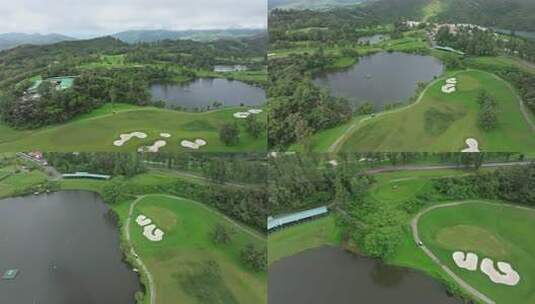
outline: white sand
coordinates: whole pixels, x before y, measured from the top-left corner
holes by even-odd
[[[151,241],[161,241],[163,238],[164,232],[156,227],[156,225],[152,224],[150,225],[148,225],[143,228],[143,235],[148,239]]]
[[[446,80],[446,83],[449,84],[457,84],[457,79],[455,78],[450,78]]]
[[[458,251],[454,252],[452,256],[455,263],[458,267],[468,270],[473,271],[477,270],[478,262],[478,256],[475,254],[470,252],[466,254],[463,252]]]
[[[143,139],[147,137],[147,134],[142,132],[131,132],[133,133],[122,134],[120,135],[120,139],[113,142],[114,145],[119,147],[120,146],[124,145],[124,144],[134,137],[141,139]]]
[[[447,84],[442,86],[442,92],[448,94],[452,93],[456,91],[456,87],[455,84]]]
[[[203,146],[204,146],[208,143],[205,140],[201,139],[197,139],[193,142],[188,140],[182,140],[181,142],[181,146],[185,148],[195,149],[196,150]]]
[[[170,138],[171,136],[171,134],[169,133],[160,133],[160,137],[166,138]]]
[[[244,119],[242,118],[246,118],[252,113],[246,112],[237,112],[232,115],[236,118],[239,118]]]
[[[473,153],[480,152],[479,147],[478,141],[476,139],[472,138],[469,138],[465,140],[466,145],[467,143],[468,148],[462,150],[461,152],[469,153]]]
[[[159,152],[159,149],[167,145],[166,141],[162,140],[157,140],[154,144],[150,146],[141,147],[137,150],[140,152],[149,152],[154,153]]]
[[[150,218],[148,218],[144,215],[139,215],[136,219],[136,223],[140,226],[145,226],[151,223],[152,222]]]
[[[329,163],[330,164],[333,166],[337,166],[338,164],[337,160],[330,160]]]
[[[493,261],[488,258],[484,258],[480,266],[481,271],[489,277],[491,281],[495,283],[502,284],[510,286],[516,286],[520,280],[519,274],[513,269],[509,263],[503,262],[497,262],[499,271],[495,269]]]
[[[252,109],[248,110],[249,113],[254,114],[259,114],[263,112],[263,110],[261,109]]]

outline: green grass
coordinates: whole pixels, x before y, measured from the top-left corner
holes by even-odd
[[[296,254],[307,249],[314,248],[326,245],[330,245],[335,246],[341,243],[339,230],[335,225],[335,216],[331,215],[326,217],[286,228],[272,233],[268,236],[268,245],[269,249],[268,256],[268,265],[282,258]]]
[[[0,172],[0,177],[4,177],[0,182],[0,198],[4,197],[8,197],[14,194],[24,190],[30,187],[35,186],[42,184],[46,181],[46,175],[38,170],[33,170],[29,172],[22,172],[16,173],[12,170],[10,170],[15,168],[3,168]]]
[[[231,114],[246,109],[241,107],[226,108],[219,110],[197,113],[176,111],[151,107],[141,107],[129,105],[115,104],[112,112],[112,105],[108,104],[103,107],[65,124],[33,130],[18,131],[0,124],[0,151],[20,151],[37,149],[47,151],[115,151],[119,152],[130,151],[136,151],[138,147],[149,145],[160,138],[159,133],[164,132],[172,134],[172,138],[166,139],[168,145],[160,151],[192,151],[180,147],[180,141],[201,138],[207,141],[207,145],[201,148],[200,151],[216,151],[221,152],[244,151],[265,151],[267,146],[266,133],[255,139],[245,132],[245,121],[234,118]],[[224,123],[235,123],[240,126],[240,141],[238,145],[232,146],[225,146],[219,139],[219,130]],[[123,133],[128,133],[134,131],[140,131],[148,134],[148,139],[133,139],[121,147],[115,147],[112,143]],[[262,113],[257,117],[261,121],[267,121],[266,114]]]
[[[137,252],[153,274],[157,293],[158,304],[175,303],[200,303],[198,296],[201,292],[210,303],[267,303],[267,278],[266,273],[255,273],[246,268],[240,261],[240,251],[246,244],[251,242],[260,247],[266,246],[265,241],[251,236],[230,223],[219,214],[194,201],[157,195],[153,195],[144,198],[136,206],[134,212],[134,218],[141,213],[150,217],[157,226],[162,228],[165,232],[164,240],[156,243],[149,241],[141,235],[143,229],[133,222],[131,228],[132,241]],[[227,245],[215,245],[210,238],[211,229],[217,222],[226,226],[232,233],[232,242]],[[221,272],[219,278],[203,276],[201,270],[207,261],[214,261],[218,266]],[[193,278],[197,279],[195,284],[188,284],[188,280]],[[124,215],[124,210],[118,211]]]
[[[423,21],[425,22],[427,21],[441,12],[445,9],[445,3],[439,0],[431,0],[423,9]]]
[[[458,91],[449,95],[441,92],[441,87],[444,83],[444,79],[440,79],[432,84],[424,93],[422,100],[417,104],[382,114],[361,124],[341,148],[344,151],[459,151],[465,148],[465,139],[469,137],[476,138],[479,142],[481,151],[531,151],[535,149],[535,137],[521,113],[519,107],[516,93],[512,91],[506,82],[487,72],[471,70],[457,73],[458,85]],[[499,111],[498,118],[498,126],[494,131],[484,132],[477,126],[477,117],[479,110],[479,105],[475,100],[482,89],[486,90],[497,99]]]
[[[533,287],[535,283],[535,243],[530,232],[535,230],[535,211],[528,211],[504,204],[494,205],[486,204],[478,200],[473,203],[451,207],[435,209],[422,216],[419,226],[419,231],[424,243],[447,265],[457,274],[477,289],[485,294],[498,303],[535,303],[535,291]],[[452,260],[451,255],[455,250],[469,251],[478,254],[480,258],[488,257],[496,261],[505,261],[511,263],[513,267],[522,276],[519,284],[513,287],[492,283],[487,276],[478,271],[472,272],[458,268]]]

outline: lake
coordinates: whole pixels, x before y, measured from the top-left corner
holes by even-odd
[[[325,88],[329,88],[334,96],[348,98],[356,106],[368,101],[373,103],[376,111],[382,111],[387,104],[407,101],[416,91],[418,82],[429,82],[442,73],[444,68],[442,63],[434,57],[395,52],[391,53],[384,52],[368,56],[361,57],[358,63],[347,69],[331,72],[325,72],[318,75],[313,81],[318,85]]]
[[[270,304],[315,304],[334,303],[339,304],[400,303],[423,304],[458,304],[462,303],[458,298],[449,297],[446,293],[445,287],[433,279],[419,272],[399,267],[389,266],[372,259],[353,255],[340,248],[332,247],[321,247],[302,252],[294,256],[288,257],[276,262],[270,266],[268,282],[268,298]]]
[[[141,288],[137,275],[122,260],[119,237],[119,230],[108,213],[109,209],[96,193],[81,191],[64,191],[51,194],[0,200],[0,273],[10,269],[19,269],[19,275],[12,281],[0,280],[0,303],[57,304],[130,304],[135,302],[133,294]]]
[[[266,100],[264,89],[238,81],[218,78],[200,78],[186,84],[154,84],[150,86],[151,97],[152,101],[156,101],[165,100],[167,107],[171,108],[179,106],[187,109],[204,108],[211,105],[216,101],[222,102],[224,106],[239,106],[242,104],[252,106],[261,106]]]

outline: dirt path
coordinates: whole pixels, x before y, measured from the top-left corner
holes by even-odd
[[[365,171],[366,174],[374,174],[387,172],[406,171],[434,170],[447,169],[467,169],[462,165],[453,164],[449,165],[409,165],[393,166],[383,167],[372,169]],[[503,167],[517,165],[527,165],[531,163],[531,161],[517,161],[513,162],[505,162],[489,163],[485,163],[480,166],[483,168],[490,168]]]

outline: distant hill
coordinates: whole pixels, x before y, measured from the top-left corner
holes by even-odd
[[[365,0],[268,0],[268,9],[271,10],[276,8],[283,9],[298,9],[302,10],[304,9],[319,10],[323,10],[343,6],[349,6],[358,4],[367,1]]]
[[[475,23],[480,25],[505,29],[529,31],[535,32],[535,0],[439,0],[444,8],[431,18],[431,21],[468,23]]]
[[[159,30],[134,30],[121,32],[111,35],[114,37],[124,42],[128,43],[151,42],[166,40],[182,40],[187,39],[199,41],[211,41],[223,38],[238,38],[258,35],[267,31],[262,29],[223,29],[221,30],[189,30],[181,31]]]
[[[48,34],[44,35],[40,34],[13,33],[12,33],[7,33],[3,34],[0,34],[0,50],[12,48],[23,44],[42,45],[51,44],[59,42],[66,41],[75,40],[75,38],[69,37],[64,35],[56,34]]]

